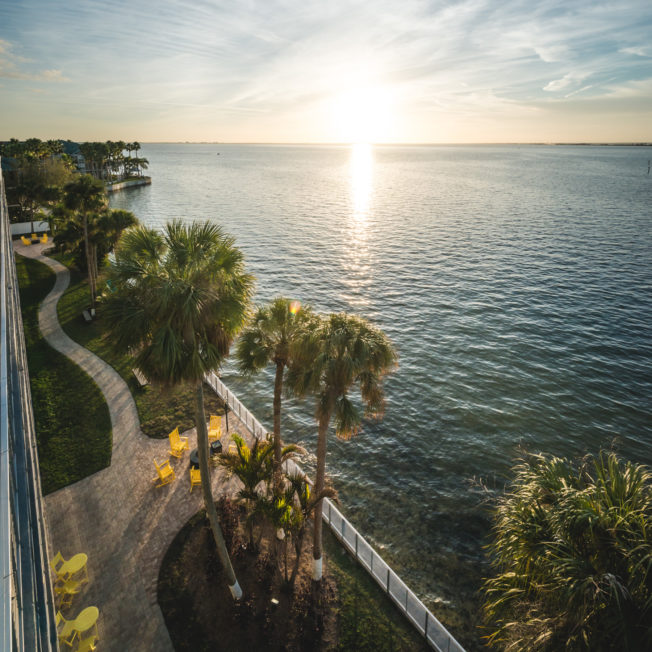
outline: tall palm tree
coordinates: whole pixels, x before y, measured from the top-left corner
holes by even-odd
[[[84,242],[91,302],[91,307],[95,309],[96,291],[96,280],[95,267],[93,263],[93,255],[89,235],[89,222],[105,208],[108,202],[103,183],[89,174],[79,176],[64,187],[64,204],[66,208],[75,212],[79,217],[81,222]]]
[[[231,564],[212,496],[208,460],[208,437],[203,398],[203,380],[207,372],[218,369],[227,355],[233,339],[244,324],[253,287],[253,277],[245,272],[242,253],[234,245],[233,239],[225,235],[219,227],[208,222],[184,226],[180,220],[167,224],[162,234],[142,226],[126,231],[118,243],[108,276],[116,290],[107,297],[105,313],[116,347],[122,350],[132,348],[136,351],[135,364],[151,380],[168,386],[187,382],[195,385],[195,417],[198,453],[205,507],[220,558],[233,598],[239,599],[242,593]]]
[[[301,308],[299,303],[283,297],[277,297],[268,305],[258,309],[238,340],[236,348],[236,355],[240,371],[247,375],[257,373],[270,364],[275,364],[275,376],[273,402],[274,464],[274,486],[280,491],[281,473],[281,452],[282,448],[281,429],[281,405],[285,369],[292,363],[292,352],[294,343],[314,316],[310,308]]]
[[[390,341],[384,333],[364,319],[356,316],[340,313],[324,318],[313,328],[306,331],[295,349],[295,363],[289,370],[288,383],[299,396],[314,392],[317,400],[315,414],[318,424],[317,464],[314,493],[319,496],[325,487],[325,468],[327,445],[327,435],[331,419],[335,417],[335,432],[338,437],[348,439],[360,429],[361,417],[360,412],[347,396],[352,385],[359,385],[362,401],[365,407],[365,417],[381,417],[384,409],[384,394],[382,388],[382,378],[396,365],[397,355]],[[322,500],[318,501],[314,513],[313,558],[313,580],[320,581],[322,576]]]
[[[528,455],[515,465],[513,480],[497,503],[492,543],[490,549],[495,575],[485,582],[485,616],[490,627],[489,644],[508,650],[588,650],[600,652],[611,650],[652,650],[652,475],[646,467],[619,460],[615,455],[601,453],[596,459],[589,457],[578,462],[542,455]]]

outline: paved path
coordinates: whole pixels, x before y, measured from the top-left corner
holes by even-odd
[[[150,439],[141,432],[136,406],[126,383],[114,369],[92,353],[69,338],[58,323],[56,304],[70,282],[67,267],[41,253],[51,245],[23,245],[19,241],[14,243],[16,252],[47,264],[56,274],[56,284],[39,309],[39,326],[48,343],[80,366],[100,386],[109,408],[113,432],[112,457],[110,467],[45,497],[46,516],[51,557],[59,550],[67,558],[78,552],[87,552],[89,581],[65,615],[73,617],[84,607],[94,605],[100,609],[98,650],[163,652],[173,649],[156,596],[158,573],[165,552],[179,529],[201,506],[201,490],[189,492],[188,453],[182,459],[170,458],[177,475],[176,481],[165,487],[155,489],[153,458],[162,461],[168,457],[168,440]],[[222,470],[213,469],[212,482],[214,496],[234,493],[235,480],[226,481]],[[195,438],[194,429],[186,433],[193,449]]]

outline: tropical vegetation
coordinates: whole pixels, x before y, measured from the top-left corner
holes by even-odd
[[[383,377],[396,366],[397,355],[390,341],[382,331],[361,317],[341,313],[330,315],[315,322],[305,330],[295,350],[294,357],[295,362],[288,372],[288,384],[298,396],[309,394],[316,396],[315,415],[318,425],[317,459],[314,491],[318,496],[325,490],[325,469],[328,429],[334,417],[336,436],[347,440],[359,431],[362,418],[360,410],[347,394],[355,384],[359,388],[365,417],[381,418],[384,408]],[[322,577],[322,500],[318,500],[314,510],[313,553],[313,579],[318,582]]]
[[[513,469],[513,479],[495,508],[495,523],[490,551],[494,573],[484,584],[485,614],[489,631],[488,642],[496,648],[513,651],[538,650],[542,651],[573,650],[600,652],[609,650],[638,651],[652,649],[652,475],[648,468],[621,460],[613,453],[602,452],[596,457],[589,456],[577,461],[543,455],[526,455]]]
[[[238,600],[242,593],[234,573],[219,523],[212,495],[208,462],[208,437],[203,398],[203,379],[206,373],[218,369],[228,353],[232,340],[244,324],[253,287],[253,278],[245,272],[242,253],[217,225],[206,222],[186,226],[179,220],[166,225],[163,233],[140,226],[126,231],[118,243],[108,276],[115,290],[106,297],[104,311],[114,345],[121,351],[134,351],[134,363],[149,380],[171,387],[187,381],[195,385],[195,420],[199,461],[205,508],[232,596]]]
[[[143,171],[147,169],[149,163],[147,159],[136,155],[142,146],[137,142],[132,143],[121,141],[107,141],[105,142],[83,142],[79,147],[85,162],[85,171],[96,178],[109,182],[119,181],[130,178],[143,176]]]
[[[0,155],[9,161],[8,169],[4,171],[6,194],[10,217],[13,221],[28,221],[32,223],[31,230],[34,231],[34,221],[42,211],[51,209],[60,198],[63,187],[69,181],[75,166],[71,157],[63,153],[63,143],[57,140],[43,141],[33,138],[22,142],[14,138],[0,146]]]
[[[281,417],[282,394],[286,369],[294,363],[293,352],[300,337],[314,317],[310,307],[301,307],[300,302],[277,296],[269,305],[259,307],[237,341],[236,355],[241,373],[248,375],[257,373],[272,363],[275,369],[273,401],[274,471],[276,488],[280,491],[282,454]]]

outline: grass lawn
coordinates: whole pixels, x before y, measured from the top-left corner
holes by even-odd
[[[107,467],[111,460],[112,432],[109,411],[101,392],[93,380],[75,364],[49,346],[41,335],[38,325],[38,306],[54,285],[55,275],[45,264],[16,255],[16,260],[23,321],[43,493],[48,494]]]
[[[379,652],[404,650],[425,652],[432,649],[380,587],[347,551],[324,523],[323,534],[324,556],[329,572],[337,584],[339,596],[339,641],[338,650]]]
[[[83,277],[71,266],[69,258],[57,255],[52,256],[69,267],[71,274],[71,284],[58,303],[59,320],[64,330],[72,339],[93,352],[113,367],[127,383],[136,403],[143,432],[150,437],[163,438],[176,427],[182,432],[194,426],[194,390],[192,386],[181,386],[166,391],[151,384],[141,388],[132,371],[133,362],[129,355],[116,354],[105,334],[101,313],[101,302],[98,306],[97,317],[92,323],[86,323],[82,317],[82,311],[88,308],[90,303],[87,279]],[[222,402],[209,387],[205,385],[204,403],[207,414],[221,414],[223,406]]]

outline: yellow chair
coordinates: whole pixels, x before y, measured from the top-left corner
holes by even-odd
[[[98,638],[94,633],[89,636],[81,640],[80,641],[78,646],[76,652],[90,652],[95,650]]]
[[[157,472],[157,477],[153,478],[153,482],[160,481],[155,487],[161,487],[171,482],[176,478],[174,470],[170,467],[169,459],[167,459],[160,465],[154,460]]]
[[[81,589],[82,581],[73,579],[69,579],[55,585],[54,590],[55,594],[61,598],[60,605],[62,607],[68,607],[71,605],[73,596],[78,594]]]
[[[192,492],[193,487],[197,485],[201,485],[201,474],[200,469],[196,469],[192,467],[190,469],[190,481],[191,485],[190,488],[190,492]]]
[[[176,457],[181,458],[183,455],[184,450],[189,450],[188,438],[179,435],[178,426],[169,434],[170,448],[170,454]]]
[[[43,233],[42,237],[40,239],[41,243],[45,244],[46,243],[48,242],[48,237],[47,233]]]
[[[23,244],[27,246],[31,245],[31,240],[24,236],[21,236],[21,240]]]
[[[73,641],[75,637],[79,637],[80,641],[87,641],[93,637],[96,639],[99,638],[97,627],[97,620],[99,616],[99,609],[94,606],[86,608],[78,614],[72,624],[73,632]],[[86,634],[86,636],[81,635]]]
[[[73,628],[74,626],[75,620],[66,620],[63,616],[60,611],[56,611],[56,625],[59,644],[65,644],[72,648],[75,632]]]
[[[50,562],[50,565],[58,580],[66,580],[83,570],[84,576],[81,581],[88,581],[87,568],[87,555],[83,553],[79,553],[75,555],[67,561],[63,557],[59,551]]]
[[[32,242],[36,242],[40,239],[39,238],[36,233],[32,233],[31,236]]]
[[[221,417],[215,415],[211,415],[209,424],[208,433],[208,440],[212,441],[221,439],[222,435],[221,424]]]

